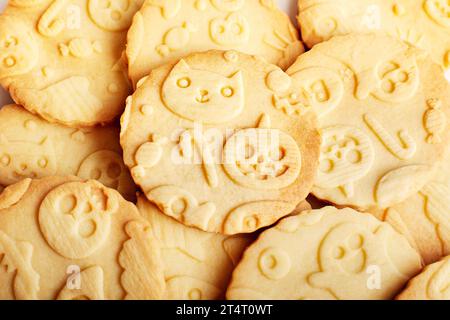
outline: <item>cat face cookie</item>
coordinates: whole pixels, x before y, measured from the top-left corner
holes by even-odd
[[[438,65],[433,63],[426,53],[388,36],[376,35],[350,35],[338,37],[317,45],[309,52],[301,56],[287,72],[293,80],[292,88],[300,88],[309,93],[304,101],[291,100],[285,109],[314,110],[318,114],[322,137],[322,143],[319,170],[313,191],[314,195],[331,203],[359,208],[365,210],[372,208],[386,208],[401,202],[421,189],[432,177],[437,166],[442,160],[449,143],[448,119],[450,119],[450,87]]]
[[[118,142],[119,138],[119,133],[117,129],[111,126],[102,128],[73,129],[56,124],[51,124],[15,105],[9,105],[0,109],[0,184],[5,185],[13,184],[25,178],[40,178],[57,175],[61,176],[76,175],[83,179],[95,179],[108,187],[116,189],[129,200],[135,198],[136,187],[133,182],[128,170],[122,161],[122,151]]]
[[[220,50],[234,49],[244,53],[261,55],[271,63],[276,64],[284,69],[291,65],[299,54],[303,53],[304,49],[297,32],[287,16],[277,8],[275,1],[243,0],[183,0],[163,1],[147,0],[140,11],[135,16],[128,35],[127,54],[129,66],[129,75],[134,84],[149,73],[153,69],[167,63],[172,63],[191,53],[215,49]]]
[[[382,32],[401,39],[407,43],[428,51],[436,62],[443,66],[447,71],[449,82],[450,80],[450,6],[447,0],[399,0],[393,1],[375,0],[298,0],[299,10],[298,20],[302,31],[302,37],[307,45],[311,47],[318,43],[328,40],[333,36],[354,33]]]
[[[110,122],[122,113],[125,99],[129,93],[130,88],[124,66],[123,52],[128,28],[135,13],[144,1],[116,0],[109,1],[93,0],[43,0],[41,1],[10,1],[0,19],[0,84],[9,91],[15,102],[51,122],[56,122],[75,127],[95,125]]]
[[[233,270],[239,261],[243,252],[255,237],[251,235],[242,235],[226,236],[218,234],[204,232],[194,228],[187,227],[162,213],[144,197],[139,197],[137,206],[142,216],[147,220],[154,235],[160,242],[162,259],[164,263],[164,277],[166,281],[166,299],[175,300],[206,300],[223,299]]]
[[[426,267],[423,272],[411,280],[406,289],[396,298],[399,300],[450,300],[450,256],[448,256],[441,261],[433,264]]]
[[[322,209],[310,211],[297,216],[285,218],[274,227],[262,233],[256,242],[247,249],[241,261],[233,273],[232,280],[227,292],[227,298],[233,300],[262,299],[266,300],[279,299],[332,299],[353,300],[390,299],[398,293],[409,279],[421,270],[421,259],[417,253],[401,235],[394,231],[389,224],[381,222],[369,214],[363,214],[350,209],[339,210],[333,207],[326,207]]]
[[[159,248],[147,222],[142,218],[134,205],[124,200],[119,193],[92,180],[82,181],[76,178],[63,178],[53,177],[40,180],[26,179],[5,189],[0,196],[0,253],[2,267],[0,271],[0,299],[37,300],[48,300],[59,299],[63,300],[86,299],[92,300],[143,299],[159,299],[163,297],[165,286]]]
[[[166,214],[189,226],[193,226],[206,231],[228,234],[248,233],[272,224],[282,217],[292,212],[298,203],[305,199],[310,190],[316,172],[319,153],[320,137],[316,129],[315,113],[311,112],[301,114],[287,114],[278,108],[276,97],[277,83],[292,80],[281,69],[258,58],[232,51],[213,51],[192,55],[172,64],[155,69],[140,85],[134,95],[128,99],[126,111],[122,117],[121,140],[126,165],[130,168],[134,181],[141,186],[148,199],[154,203]]]

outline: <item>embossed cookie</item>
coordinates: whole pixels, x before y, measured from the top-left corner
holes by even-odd
[[[401,202],[421,189],[433,176],[435,169],[444,156],[445,150],[449,148],[450,86],[444,77],[442,70],[421,50],[412,47],[392,37],[373,35],[349,35],[335,38],[317,45],[309,52],[301,56],[287,72],[294,79],[290,89],[285,91],[285,97],[293,90],[303,90],[306,94],[295,99],[285,99],[284,110],[296,110],[300,112],[312,109],[318,114],[323,142],[321,149],[319,171],[313,192],[318,198],[340,205],[345,205],[365,210],[371,208],[386,208]]]
[[[339,210],[331,206],[325,208],[304,213],[300,215],[283,219],[277,226],[262,233],[256,242],[246,250],[242,259],[233,273],[232,280],[227,292],[227,299],[344,299],[389,299],[395,296],[412,276],[421,271],[421,259],[405,238],[393,230],[389,224],[380,221],[368,214],[363,214],[348,208]]]
[[[316,128],[315,114],[309,111],[300,117],[294,114],[287,114],[279,109],[276,91],[280,83],[284,85],[292,80],[281,69],[258,58],[233,51],[213,51],[192,55],[175,63],[155,69],[128,100],[126,110],[122,118],[121,139],[125,163],[130,169],[135,182],[141,186],[147,197],[166,214],[188,225],[207,231],[227,234],[248,233],[272,224],[282,217],[292,212],[298,203],[305,199],[311,188],[317,167],[320,143],[320,137]]]
[[[172,63],[193,52],[201,52],[213,49],[222,50],[234,49],[245,53],[261,55],[270,62],[278,65],[284,69],[291,65],[299,54],[303,53],[304,49],[297,32],[287,16],[279,10],[274,0],[165,0],[147,0],[140,11],[135,16],[128,35],[127,55],[129,64],[129,74],[134,84],[153,69],[166,63]]]
[[[78,127],[110,122],[123,112],[124,102],[130,90],[123,58],[127,31],[133,16],[144,0],[112,0],[108,1],[98,0],[38,0],[36,1],[10,1],[4,12],[0,17],[0,84],[10,92],[15,102],[49,121]]]
[[[162,258],[164,265],[164,277],[166,281],[166,289],[165,298],[176,300],[201,300],[223,299],[233,270],[239,261],[243,252],[255,237],[251,235],[242,235],[226,236],[218,234],[204,232],[194,228],[188,227],[165,215],[143,196],[138,198],[138,208],[142,216],[147,220],[154,235],[160,242]]]
[[[399,38],[408,43],[428,51],[437,63],[449,70],[448,77],[450,82],[450,5],[448,0],[398,0],[392,1],[376,0],[298,0],[299,8],[299,14],[298,18],[302,31],[302,38],[309,47],[329,39],[334,36],[352,33],[372,32],[376,31],[385,33]]]
[[[450,256],[448,256],[441,261],[433,264],[426,267],[423,272],[411,280],[406,289],[396,298],[399,300],[450,300]]]
[[[0,185],[9,185],[20,181],[25,178],[40,178],[57,175],[61,176],[76,175],[83,179],[96,179],[108,187],[116,189],[128,199],[134,199],[136,189],[128,170],[123,162],[121,148],[119,144],[119,131],[114,127],[73,129],[56,124],[52,124],[47,122],[16,105],[9,105],[0,109]]]
[[[74,178],[63,178],[53,177],[40,180],[26,179],[7,188],[0,196],[0,295],[0,299],[37,300],[61,299],[66,300],[77,299],[106,300],[127,299],[158,299],[163,297],[165,289],[160,250],[147,222],[141,217],[136,207],[122,198],[119,193],[92,180],[84,182]]]

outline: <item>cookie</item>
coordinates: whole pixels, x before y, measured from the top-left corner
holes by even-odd
[[[173,63],[190,53],[201,52],[214,49],[219,50],[227,50],[234,49],[244,53],[261,55],[271,63],[276,64],[285,69],[293,63],[298,55],[305,52],[297,32],[288,17],[280,11],[273,0],[182,0],[164,1],[146,0],[140,11],[134,17],[132,25],[128,34],[127,55],[129,66],[129,75],[134,84],[153,69],[168,63]]]
[[[427,183],[423,189],[403,202],[380,212],[373,212],[377,217],[388,222],[407,237],[412,245],[418,250],[426,264],[431,264],[450,254],[450,170],[449,163],[450,157],[447,155],[446,159],[431,182]]]
[[[124,150],[124,162],[131,170],[132,177],[145,193],[148,199],[154,203],[166,214],[189,226],[193,226],[205,231],[227,234],[248,233],[272,224],[293,211],[298,203],[305,199],[311,188],[317,168],[320,144],[314,112],[308,112],[301,115],[287,114],[281,110],[276,91],[279,85],[285,85],[292,80],[279,68],[266,62],[262,59],[233,51],[210,51],[189,56],[174,64],[170,64],[153,70],[147,78],[140,82],[137,91],[128,99],[126,110],[121,120],[121,144]]]
[[[323,200],[342,206],[348,206],[364,210],[375,208],[384,209],[401,202],[418,191],[432,178],[438,164],[442,161],[446,151],[449,147],[450,87],[440,67],[432,61],[426,53],[391,37],[379,35],[349,35],[337,37],[317,45],[309,52],[301,56],[287,72],[293,78],[293,88],[302,89],[308,93],[304,99],[289,99],[285,110],[314,110],[318,114],[323,142],[321,149],[319,170],[313,191],[314,195]]]
[[[197,229],[188,227],[165,215],[160,211],[143,196],[138,198],[137,206],[142,216],[148,221],[151,231],[158,240],[161,248],[161,254],[164,265],[165,293],[165,298],[172,300],[204,300],[223,299],[233,270],[239,261],[243,252],[254,239],[254,235],[242,235],[226,236],[218,234],[204,232]]]
[[[232,280],[227,292],[227,298],[232,300],[251,299],[341,299],[345,300],[360,299],[390,299],[400,291],[409,279],[421,271],[421,259],[417,252],[411,247],[406,239],[395,231],[389,224],[381,222],[369,214],[363,214],[348,208],[340,210],[332,207],[325,208],[304,213],[300,215],[283,219],[277,226],[262,233],[256,242],[246,250],[242,259],[233,273]]]
[[[450,256],[448,256],[441,261],[433,264],[426,267],[423,272],[411,280],[406,289],[396,298],[399,300],[450,300]]]
[[[394,1],[376,0],[298,0],[299,12],[298,19],[301,27],[303,39],[309,48],[334,36],[352,33],[359,33],[382,32],[398,38],[410,44],[428,51],[435,61],[447,69],[450,82],[450,7],[447,0],[398,0]]]
[[[0,299],[36,300],[71,299],[109,300],[124,299],[158,299],[163,297],[165,287],[160,249],[146,222],[133,204],[125,201],[116,190],[107,188],[95,181],[82,181],[77,178],[50,177],[39,180],[26,179],[7,188],[0,196],[0,292]]]
[[[38,1],[10,1],[4,12],[0,17],[0,84],[9,91],[14,101],[51,122],[56,122],[75,127],[86,126],[110,122],[123,112],[124,102],[130,90],[123,55],[127,31],[133,16],[144,0],[131,1],[114,0],[110,1],[94,0],[40,0]]]
[[[61,176],[76,175],[83,179],[95,179],[107,186],[118,190],[128,199],[135,199],[136,188],[127,168],[123,163],[122,152],[119,142],[119,130],[111,126],[100,128],[73,129],[56,124],[52,124],[47,122],[16,105],[9,105],[0,109],[0,184],[5,185],[13,184],[25,178],[40,178],[57,175]]]

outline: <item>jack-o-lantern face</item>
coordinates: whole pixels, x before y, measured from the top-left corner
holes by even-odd
[[[62,256],[71,259],[82,259],[90,256],[94,253],[102,246],[109,235],[111,230],[111,216],[117,209],[118,205],[116,197],[107,189],[98,183],[93,188],[92,184],[75,182],[65,184],[51,191],[43,201],[39,211],[39,222],[40,228],[45,238],[51,247]]]
[[[0,19],[0,41],[0,78],[3,78],[20,75],[28,72],[36,65],[39,55],[38,47],[26,25],[11,17],[7,16]]]
[[[300,174],[301,164],[301,154],[297,143],[288,135],[277,130],[261,129],[246,129],[239,132],[231,137],[225,145],[224,154],[224,158],[225,162],[224,167],[229,176],[238,183],[246,187],[260,189],[277,189],[286,187],[293,183]]]
[[[139,8],[142,2],[143,1],[117,0],[90,0],[88,6],[90,16],[96,25],[108,31],[123,31],[129,28],[133,17],[135,13]]]

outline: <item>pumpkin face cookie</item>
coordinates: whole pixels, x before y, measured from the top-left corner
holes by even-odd
[[[195,228],[187,227],[162,213],[144,197],[139,197],[137,206],[142,216],[147,220],[154,235],[160,242],[162,259],[164,264],[164,277],[166,281],[166,289],[165,298],[172,300],[201,300],[223,299],[233,270],[239,261],[243,252],[255,237],[240,235],[228,236],[212,233],[203,232]]]
[[[92,0],[43,0],[41,1],[11,1],[0,18],[0,84],[10,92],[14,100],[30,111],[38,114],[49,121],[62,123],[71,126],[87,126],[111,121],[122,113],[125,99],[130,90],[122,57],[127,31],[133,16],[143,1],[117,0],[110,1]]]
[[[107,188],[95,181],[81,181],[75,178],[61,178],[53,177],[40,180],[27,179],[5,189],[0,196],[0,254],[2,266],[0,273],[0,299],[38,300],[61,299],[66,300],[77,299],[106,300],[127,299],[155,299],[162,298],[165,286],[159,248],[151,233],[148,223],[142,218],[134,205],[124,200],[116,191]]]
[[[298,18],[302,31],[302,37],[307,45],[311,47],[318,43],[328,40],[333,36],[354,33],[368,33],[377,31],[389,34],[417,47],[421,48],[429,52],[435,61],[450,71],[450,6],[447,0],[398,0],[394,1],[376,0],[299,0],[299,14]],[[448,78],[450,82],[450,72]]]
[[[75,175],[83,179],[95,179],[108,187],[116,189],[128,199],[134,199],[136,189],[128,170],[123,162],[121,148],[118,142],[119,136],[118,130],[112,127],[81,129],[73,129],[56,124],[51,124],[15,105],[7,105],[0,110],[0,184],[7,185],[13,184],[25,178],[41,178],[56,175],[62,176]]]
[[[129,74],[134,84],[153,69],[166,63],[172,63],[193,52],[201,52],[213,49],[222,50],[234,49],[245,53],[261,55],[270,62],[286,68],[293,63],[296,57],[304,51],[303,45],[299,40],[297,32],[287,16],[278,9],[274,1],[244,0],[185,0],[163,1],[147,0],[140,11],[136,14],[128,35],[127,54],[129,65]]]
[[[423,272],[411,280],[406,289],[396,298],[399,300],[450,300],[450,255],[441,261],[433,264],[426,267]]]
[[[398,293],[409,279],[421,270],[421,259],[417,253],[401,235],[395,232],[389,224],[381,222],[372,216],[349,209],[338,210],[332,207],[325,208],[304,213],[300,215],[283,219],[277,226],[262,233],[256,242],[247,249],[241,261],[233,273],[232,280],[227,292],[228,299],[367,299],[390,299]],[[297,246],[292,244],[302,244]]]
[[[302,88],[310,93],[303,101],[291,101],[284,109],[315,110],[318,115],[323,140],[318,174],[313,192],[318,198],[340,205],[352,206],[365,210],[371,208],[386,208],[402,201],[419,191],[432,177],[436,167],[442,159],[449,143],[448,121],[450,113],[450,87],[438,65],[433,63],[424,52],[388,36],[368,35],[351,35],[334,38],[316,46],[309,52],[301,56],[287,72],[294,80],[293,88]],[[310,79],[312,73],[317,81]]]
[[[188,225],[207,231],[227,234],[248,233],[269,225],[293,211],[298,203],[305,199],[310,190],[316,171],[319,153],[320,137],[316,129],[315,114],[309,111],[301,116],[294,114],[288,115],[278,108],[275,91],[279,84],[283,85],[292,80],[281,69],[258,58],[235,52],[212,51],[192,55],[178,62],[155,69],[146,80],[141,82],[136,92],[127,102],[127,107],[122,119],[121,143],[124,149],[125,164],[131,169],[133,179],[141,186],[147,197],[166,214]]]

